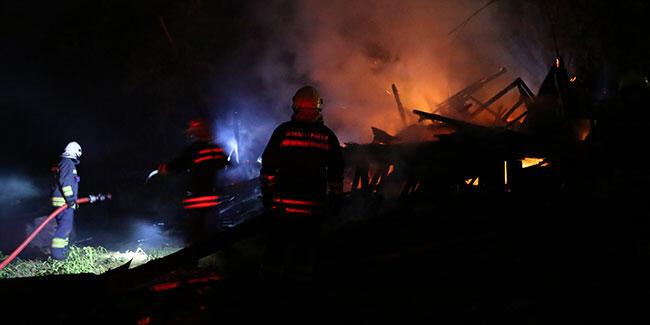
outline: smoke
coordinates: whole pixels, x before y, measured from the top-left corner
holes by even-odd
[[[37,186],[35,186],[33,182],[25,177],[18,175],[12,175],[6,176],[0,176],[0,184],[3,184],[0,188],[0,206],[7,207],[20,203],[22,201],[32,199],[37,197],[41,194]]]
[[[124,241],[128,243],[138,242],[137,248],[138,247],[145,249],[154,249],[168,247],[182,247],[182,240],[165,232],[162,228],[164,224],[154,224],[142,222],[137,222],[131,225],[132,239],[131,241]],[[123,250],[129,249],[134,250],[134,248],[125,246]]]
[[[120,216],[119,225],[117,221],[98,226],[86,220],[75,220],[75,236],[71,242],[76,245],[92,245],[101,246],[113,251],[134,251],[139,248],[148,251],[162,249],[168,247],[183,247],[183,242],[179,234],[170,231],[169,226],[158,218],[155,220],[142,216],[126,214]],[[107,217],[98,213],[92,216],[88,213],[77,215],[86,219],[97,217]]]
[[[230,182],[251,179],[259,175],[259,159],[269,137],[276,124],[276,118],[270,115],[260,114],[260,108],[264,105],[254,100],[246,100],[251,96],[233,96],[227,107],[226,114],[215,123],[214,127],[217,140],[225,149],[231,166],[221,175]]]
[[[492,82],[498,84],[488,89],[496,91],[505,86],[517,77],[522,77],[534,91],[541,82],[548,65],[544,53],[531,53],[530,46],[535,46],[535,40],[521,35],[525,32],[516,29],[538,21],[536,9],[526,3],[517,4],[515,12],[506,1],[495,2],[454,33],[448,33],[485,4],[484,0],[440,1],[393,1],[389,0],[347,1],[343,0],[321,1],[314,0],[290,1],[265,1],[255,8],[256,19],[260,21],[270,45],[259,59],[260,74],[268,89],[275,89],[276,112],[287,107],[293,92],[306,83],[314,83],[324,98],[324,112],[326,123],[337,132],[342,142],[365,142],[371,139],[370,126],[376,126],[396,133],[402,126],[390,89],[393,82],[397,85],[403,103],[409,111],[414,108],[431,110],[440,102],[469,83],[496,72],[500,66],[508,67],[509,73]]]

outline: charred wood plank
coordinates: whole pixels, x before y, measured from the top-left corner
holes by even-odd
[[[406,119],[405,110],[399,96],[399,93],[395,84],[392,84],[392,88],[393,94],[395,98],[397,106],[401,119],[403,123],[404,127],[408,126],[407,120]]]

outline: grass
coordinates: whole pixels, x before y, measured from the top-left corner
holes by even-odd
[[[17,258],[0,271],[0,279],[24,277],[44,276],[49,275],[74,274],[87,273],[100,274],[122,265],[132,259],[131,267],[143,264],[151,260],[163,257],[175,251],[171,248],[153,250],[148,253],[139,248],[135,251],[128,251],[123,253],[110,251],[102,247],[95,247],[89,246],[83,247],[71,246],[69,252],[68,258],[63,261],[54,260],[50,258],[46,260],[24,260]],[[0,252],[0,261],[7,257]]]

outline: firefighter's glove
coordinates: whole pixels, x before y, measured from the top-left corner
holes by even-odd
[[[75,210],[77,210],[79,206],[78,205],[76,202],[77,201],[72,200],[67,202],[68,208]]]

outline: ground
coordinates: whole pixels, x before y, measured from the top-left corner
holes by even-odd
[[[219,320],[232,319],[245,322],[260,319],[307,323],[377,323],[423,319],[448,323],[510,323],[514,324],[567,323],[633,323],[646,301],[633,293],[641,293],[647,284],[642,275],[648,270],[647,254],[640,254],[642,235],[607,216],[607,205],[586,209],[581,205],[559,200],[543,205],[531,206],[537,199],[504,195],[487,197],[478,195],[423,204],[414,202],[378,206],[380,213],[352,222],[334,225],[323,233],[313,282],[261,281],[256,275],[263,229],[249,223],[215,241],[201,252],[216,251],[220,253],[193,264],[181,257],[192,255],[185,250],[134,269],[110,272],[102,276],[56,277],[1,283],[8,294],[29,297],[27,288],[33,286],[37,292],[45,295],[65,288],[65,298],[75,301],[74,308],[43,307],[61,322],[105,321],[115,323],[213,323]]]

